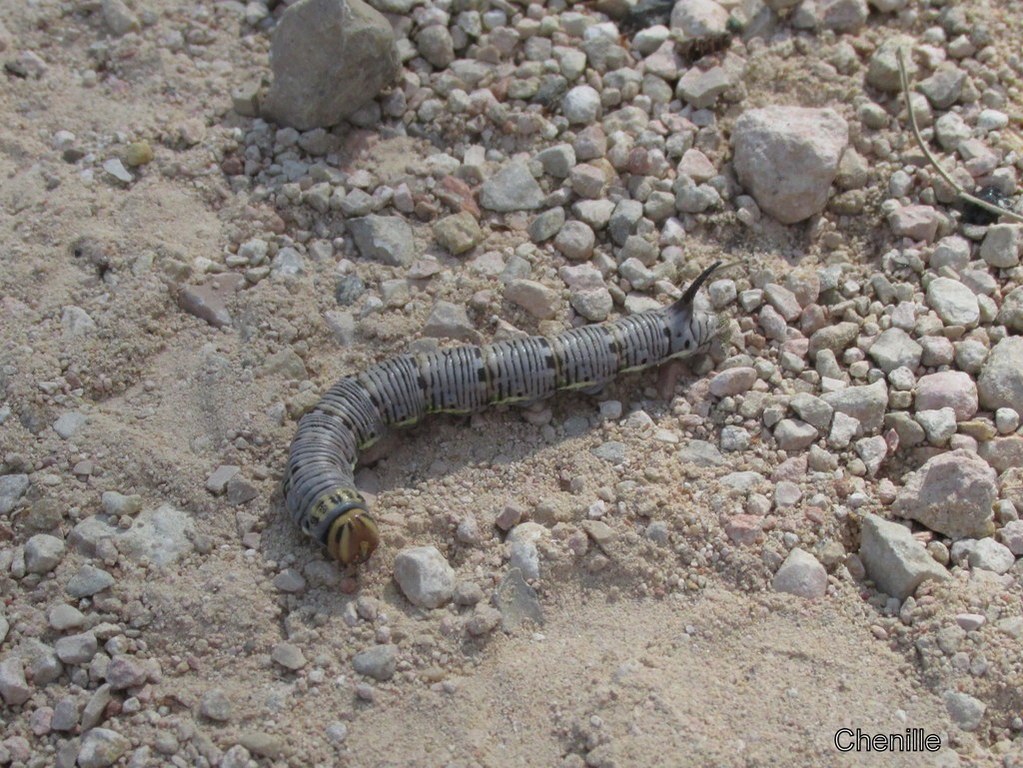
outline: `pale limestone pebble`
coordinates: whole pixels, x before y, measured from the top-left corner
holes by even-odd
[[[804,392],[799,392],[789,400],[789,406],[801,419],[814,427],[822,433],[828,430],[833,416],[834,410],[827,402],[820,398]]]
[[[935,121],[934,127],[935,135],[940,145],[947,151],[955,151],[960,144],[971,136],[972,130],[960,114],[953,112],[946,112]]]
[[[588,85],[579,85],[570,89],[562,99],[561,106],[564,117],[572,124],[590,125],[600,118],[602,110],[600,92]]]
[[[946,709],[954,723],[961,729],[965,731],[974,731],[979,728],[985,714],[987,706],[984,702],[968,694],[953,690],[946,690],[942,696]]]
[[[823,27],[839,33],[854,33],[859,31],[867,21],[869,11],[866,0],[818,0],[817,11]]]
[[[720,398],[738,395],[750,391],[757,379],[756,371],[753,367],[742,366],[729,368],[715,375],[709,382],[709,391],[716,397]]]
[[[1023,286],[1018,286],[1006,295],[1000,308],[997,315],[997,322],[1018,333],[1023,333]]]
[[[671,29],[681,31],[684,40],[699,40],[721,36],[727,33],[728,13],[722,6],[712,0],[683,0],[674,5],[671,15],[670,24]]]
[[[870,347],[867,353],[870,357],[886,374],[903,365],[914,371],[919,364],[922,353],[922,348],[911,336],[901,329],[893,327],[883,331]]]
[[[847,448],[855,437],[862,432],[862,426],[859,420],[839,410],[833,416],[827,443],[830,448],[839,449]]]
[[[763,288],[765,300],[789,323],[798,318],[802,312],[802,308],[794,293],[783,286],[773,283],[768,283]]]
[[[92,565],[83,565],[78,570],[69,580],[66,587],[66,592],[72,597],[77,598],[90,597],[112,586],[115,582],[114,578],[107,572]]]
[[[271,652],[271,657],[272,661],[290,671],[297,671],[307,665],[307,661],[301,649],[297,646],[288,642],[281,642],[274,646]]]
[[[976,415],[979,406],[977,387],[972,377],[962,371],[944,371],[923,376],[917,381],[914,403],[916,411],[934,410],[948,407],[954,410],[956,421],[966,421]]]
[[[1019,264],[1023,247],[1023,225],[1015,224],[995,224],[988,227],[987,232],[980,246],[980,257],[990,266],[998,268],[1010,268]]]
[[[705,70],[695,66],[688,69],[678,81],[675,93],[676,97],[695,109],[706,109],[712,107],[720,96],[729,90],[733,85],[733,77],[724,67],[714,66]]]
[[[30,482],[27,474],[16,473],[0,476],[0,515],[6,515],[13,510],[29,488]]]
[[[969,241],[957,235],[942,237],[936,244],[928,260],[929,266],[933,269],[938,270],[946,266],[950,267],[957,272],[961,272],[967,268],[970,259],[971,249]]]
[[[73,606],[65,604],[58,604],[50,609],[48,616],[48,623],[51,628],[57,631],[62,632],[69,629],[74,629],[83,625],[85,621],[85,617],[83,613]]]
[[[915,520],[935,531],[954,539],[989,536],[993,531],[993,504],[997,496],[996,473],[989,465],[975,454],[966,450],[956,450],[930,458],[919,470],[910,474],[891,508],[897,515]]]
[[[535,155],[535,159],[541,164],[544,172],[558,179],[567,178],[577,162],[575,150],[571,144],[563,143],[541,150]]]
[[[948,572],[932,558],[924,546],[905,526],[885,520],[869,512],[862,517],[861,542],[859,555],[867,574],[880,590],[900,600],[904,600],[912,595],[924,580],[944,581],[949,578]]]
[[[860,439],[856,442],[854,447],[857,454],[863,462],[866,469],[867,476],[874,477],[879,470],[881,465],[888,454],[888,442],[883,436],[874,436]]]
[[[933,242],[940,228],[947,221],[943,215],[931,205],[912,204],[904,206],[896,206],[888,213],[887,220],[893,234],[899,237],[905,237],[917,242]]]
[[[976,326],[980,319],[980,308],[977,295],[965,285],[959,281],[943,277],[937,277],[930,281],[927,287],[926,294],[927,303],[938,315],[946,326],[962,326],[969,328]]]
[[[202,716],[217,722],[226,722],[230,721],[232,714],[232,707],[231,702],[226,693],[221,688],[214,688],[203,693],[199,705],[199,711]]]
[[[483,238],[483,233],[475,217],[467,211],[463,211],[438,219],[433,226],[434,237],[438,244],[454,255],[460,255],[470,250],[478,244]]]
[[[1002,407],[1011,408],[1018,413],[1023,413],[1023,336],[1006,336],[993,347],[983,363],[978,380],[979,405],[990,412]]]
[[[737,290],[734,280],[728,279],[722,279],[711,282],[708,288],[708,295],[711,305],[715,309],[722,309],[728,306],[737,299]]]
[[[16,656],[8,656],[0,660],[0,697],[9,706],[17,706],[26,702],[32,694],[32,689],[26,681],[22,659]]]
[[[131,744],[127,738],[113,730],[105,728],[92,728],[83,735],[78,749],[77,764],[80,768],[107,768],[115,764],[118,760],[129,748]]]
[[[102,506],[105,513],[114,517],[129,516],[135,516],[142,510],[142,497],[136,494],[130,495],[125,495],[115,491],[107,491],[102,494],[101,501]]]
[[[720,446],[722,451],[730,452],[741,451],[745,450],[749,447],[751,438],[749,432],[744,428],[736,426],[726,426],[721,429],[720,438]]]
[[[273,580],[273,584],[275,588],[282,592],[295,594],[304,592],[306,588],[306,581],[300,572],[292,568],[286,568],[276,575]]]
[[[538,319],[550,319],[557,314],[559,303],[559,296],[558,292],[536,281],[525,279],[517,279],[509,282],[505,287],[505,298],[521,307]]]
[[[352,659],[353,667],[357,673],[367,676],[379,681],[385,681],[391,679],[395,673],[397,661],[397,646],[390,644],[382,644],[373,646],[358,653]]]
[[[998,532],[998,538],[1014,556],[1019,556],[1023,555],[1023,521],[1017,519],[1007,522]]]
[[[826,203],[831,184],[837,174],[839,160],[848,142],[848,125],[835,111],[775,106],[767,108],[748,110],[740,116],[733,130],[732,141],[735,152],[733,163],[739,180],[755,199],[760,208],[784,224],[796,223],[822,211]]]
[[[1011,434],[1019,428],[1021,421],[1020,414],[1012,408],[1002,407],[995,410],[995,422],[996,428],[999,434],[1006,435]]]
[[[957,422],[954,410],[949,407],[934,410],[918,410],[913,417],[923,428],[929,443],[936,446],[943,446],[948,444],[951,438],[955,435]]]
[[[446,26],[439,24],[432,24],[421,29],[416,36],[416,43],[417,49],[424,59],[437,69],[445,69],[455,60],[454,42],[451,33]]]
[[[216,495],[221,495],[225,493],[228,482],[240,472],[240,467],[236,465],[220,465],[207,479],[205,485],[207,490]]]
[[[1015,555],[1007,546],[991,538],[965,539],[955,542],[952,548],[951,555],[953,562],[961,562],[964,558],[971,568],[981,569],[1001,574],[1007,573],[1015,563]]]
[[[442,300],[437,300],[432,309],[423,327],[422,332],[424,336],[432,338],[450,338],[469,343],[478,343],[481,339],[479,332],[469,318],[466,308],[462,305]]]
[[[51,428],[63,439],[68,440],[79,431],[84,426],[88,419],[87,415],[74,411],[63,413],[53,424]]]
[[[116,654],[111,659],[107,666],[105,678],[110,685],[112,690],[119,691],[138,687],[144,685],[149,678],[149,669],[146,664],[136,661],[133,657],[123,654]]]
[[[455,573],[444,557],[435,547],[427,546],[405,549],[398,553],[394,562],[394,576],[402,592],[410,602],[419,607],[436,608],[448,602],[452,596],[455,584]]]
[[[836,411],[858,420],[865,434],[874,432],[881,428],[888,403],[888,389],[886,383],[880,379],[868,385],[847,387],[836,391],[824,393],[821,398]]]
[[[794,548],[788,555],[775,575],[771,585],[775,591],[791,594],[808,599],[822,598],[826,593],[828,581],[826,569],[813,555],[799,548]]]
[[[567,259],[571,261],[586,261],[593,255],[596,238],[593,229],[584,222],[573,220],[564,223],[554,240],[554,247]]]
[[[98,649],[98,642],[94,633],[90,631],[62,637],[57,639],[54,646],[58,658],[65,664],[87,664],[93,659]]]
[[[817,440],[819,434],[818,430],[808,423],[795,419],[783,419],[777,423],[774,432],[774,436],[779,448],[783,450],[792,451],[804,450]]]
[[[613,307],[613,298],[608,289],[602,287],[597,289],[587,290],[573,290],[570,295],[570,305],[579,315],[592,322],[602,322],[607,319]]]
[[[844,321],[833,325],[826,326],[815,331],[810,337],[808,351],[811,359],[815,359],[822,350],[828,350],[836,354],[841,352],[856,340],[859,330],[859,324],[849,321]]]
[[[774,504],[776,508],[786,508],[795,506],[802,499],[803,495],[802,491],[797,483],[786,480],[782,480],[775,483]]]
[[[46,534],[36,534],[27,541],[24,548],[25,566],[28,573],[39,574],[48,573],[56,568],[64,557],[66,547],[62,539]]]
[[[536,243],[544,242],[557,235],[566,224],[566,214],[564,208],[558,206],[545,211],[534,218],[527,229],[531,242]]]

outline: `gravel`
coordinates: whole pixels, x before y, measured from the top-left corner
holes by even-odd
[[[808,599],[822,598],[826,592],[828,582],[827,573],[824,567],[813,555],[799,548],[794,548],[789,554],[777,572],[772,583],[774,591],[787,593]]]
[[[870,579],[884,592],[901,600],[909,598],[924,581],[932,580],[943,581],[949,578],[948,572],[933,559],[922,543],[915,539],[905,526],[890,522],[873,514],[866,514],[863,518],[859,555]]]

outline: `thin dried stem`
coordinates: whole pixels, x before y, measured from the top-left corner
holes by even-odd
[[[920,133],[911,101],[909,81],[904,61],[902,48],[898,48],[896,52],[901,84],[911,129],[917,143],[926,158],[943,179],[951,186],[961,198],[999,216],[1003,216],[1012,220],[1023,223],[1023,215],[988,202],[966,192],[938,162],[925,143]]]

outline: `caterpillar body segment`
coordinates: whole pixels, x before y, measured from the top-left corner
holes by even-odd
[[[581,326],[550,337],[537,336],[477,346],[467,345],[421,354],[396,356],[337,382],[301,420],[292,444],[283,484],[285,504],[294,521],[344,566],[365,562],[379,544],[380,534],[364,499],[354,487],[354,470],[359,452],[377,441],[388,427],[413,424],[429,413],[470,413],[494,404],[537,401],[562,390],[596,390],[622,372],[638,370],[706,350],[721,328],[720,318],[694,309],[696,292],[722,263],[716,262],[688,286],[682,297],[671,305],[596,325]]]

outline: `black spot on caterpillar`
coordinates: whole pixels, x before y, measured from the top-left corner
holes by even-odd
[[[696,292],[721,265],[718,261],[702,272],[673,304],[597,325],[580,326],[549,338],[537,336],[479,346],[465,345],[423,354],[396,356],[337,382],[301,420],[292,443],[283,483],[285,504],[294,521],[344,566],[365,562],[379,544],[379,531],[353,481],[358,452],[376,442],[388,427],[412,424],[431,412],[469,413],[493,404],[537,401],[561,390],[598,388],[623,372],[638,370],[706,350],[722,325],[717,317],[694,309]]]

